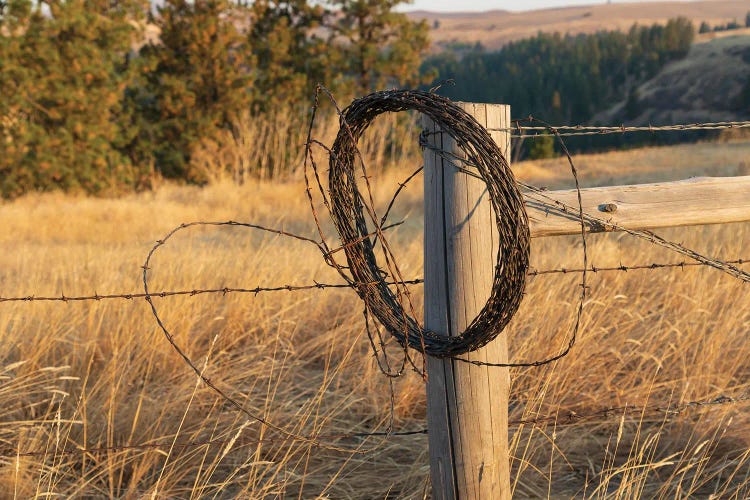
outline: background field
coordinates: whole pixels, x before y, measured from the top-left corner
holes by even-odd
[[[430,494],[426,436],[324,439],[352,452],[322,450],[290,439],[247,420],[200,383],[166,343],[142,299],[91,303],[0,303],[0,428],[0,448],[19,451],[42,451],[41,457],[0,457],[0,498],[40,496],[202,497],[419,498]],[[707,268],[593,274],[578,345],[567,358],[541,369],[513,369],[510,420],[560,414],[560,423],[512,426],[512,481],[515,497],[698,497],[743,498],[750,494],[750,420],[745,405],[697,408],[680,415],[637,415],[587,420],[571,426],[561,424],[570,411],[583,414],[603,407],[708,400],[750,391],[750,307],[747,286]],[[388,380],[379,373],[366,339],[359,300],[350,290],[247,295],[205,296],[154,299],[174,335],[210,378],[253,412],[293,432],[322,435],[385,430],[389,419]],[[0,277],[2,296],[140,292],[140,266],[153,242],[179,223],[195,220],[244,220],[314,235],[301,181],[249,182],[240,187],[218,180],[208,188],[163,185],[155,191],[114,200],[38,194],[0,205]],[[196,229],[176,235],[151,262],[155,290],[229,286],[248,287],[337,281],[313,247],[242,229]],[[750,142],[735,141],[646,149],[576,158],[585,185],[677,179],[699,174],[746,175]],[[577,275],[531,277],[523,306],[507,331],[513,361],[536,359],[560,350],[571,327],[577,300]],[[407,220],[391,234],[405,277],[422,276],[421,180],[403,193],[392,220]],[[742,258],[750,239],[750,224],[664,230],[666,236],[714,256]],[[598,266],[681,260],[619,234],[591,236],[591,260]],[[411,373],[395,382],[395,427],[399,430],[422,429],[425,424],[424,385],[418,374]],[[580,242],[575,238],[559,237],[533,241],[532,264],[537,270],[580,263]],[[566,162],[555,159],[517,164],[519,178],[554,188],[568,183]],[[373,179],[380,207],[419,160],[416,156],[401,166],[383,170]],[[59,450],[128,444],[155,443],[155,448],[63,455]],[[217,440],[213,445],[171,448],[171,443]]]

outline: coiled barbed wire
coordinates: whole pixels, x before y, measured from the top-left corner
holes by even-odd
[[[328,177],[332,220],[341,239],[352,280],[366,285],[357,285],[355,289],[371,314],[402,344],[432,356],[443,357],[460,355],[484,346],[502,332],[520,305],[529,261],[530,233],[522,196],[506,159],[487,131],[469,114],[448,99],[427,92],[397,90],[377,92],[356,100],[344,110],[340,120],[340,129],[330,152]],[[451,337],[424,329],[413,316],[406,313],[402,302],[386,284],[375,254],[372,240],[362,237],[369,233],[367,219],[378,221],[373,208],[357,187],[355,162],[359,160],[357,141],[376,117],[387,112],[401,112],[414,110],[426,115],[454,139],[476,166],[486,185],[494,212],[499,239],[499,245],[492,288],[487,302],[463,333]],[[388,259],[393,259],[381,234],[378,234]]]

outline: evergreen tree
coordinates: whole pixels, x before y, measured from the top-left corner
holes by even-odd
[[[555,155],[555,151],[554,147],[555,143],[555,137],[546,133],[537,137],[530,139],[530,144],[528,148],[528,158],[532,160],[537,159],[553,158]]]
[[[636,86],[655,75],[667,62],[684,57],[687,53],[694,37],[694,27],[684,18],[669,21],[666,25],[642,26],[635,25],[627,32],[601,32],[589,35],[568,35],[541,33],[534,37],[509,43],[501,51],[470,53],[461,58],[452,53],[435,55],[424,62],[422,71],[437,71],[439,78],[450,78],[456,81],[456,86],[441,89],[442,93],[452,98],[472,101],[513,103],[516,116],[534,115],[569,123],[580,123],[589,120],[594,114],[618,101],[632,86]]]
[[[704,34],[702,33],[707,33],[711,31],[711,28],[709,24],[705,21],[703,21],[700,25],[699,29],[699,33]]]
[[[346,76],[354,81],[354,91],[358,94],[365,94],[380,87],[397,85],[414,86],[420,82],[419,66],[423,55],[429,46],[428,27],[425,22],[413,22],[403,13],[395,12],[394,8],[403,3],[403,0],[333,0],[332,4],[337,11],[335,21],[331,27],[331,44],[338,44],[338,49],[332,63]]]
[[[326,42],[319,34],[320,29],[327,21],[329,13],[319,4],[314,5],[304,0],[281,1],[277,0],[256,0],[252,6],[252,24],[248,37],[249,46],[256,62],[254,83],[255,91],[254,107],[256,111],[279,107],[304,100],[311,94],[316,83],[323,82],[331,87],[328,59],[329,47]]]
[[[234,16],[242,13],[242,7],[233,7],[225,0],[167,0],[164,6],[159,8],[156,23],[161,30],[160,41],[144,47],[140,52],[147,69],[145,89],[132,92],[130,101],[141,117],[139,138],[131,146],[131,154],[142,159],[151,155],[157,171],[165,176],[200,182],[204,179],[190,168],[191,151],[200,140],[213,137],[220,129],[234,130],[240,114],[250,105],[250,72],[253,66],[246,39],[237,29]]]
[[[30,0],[13,0],[3,11],[0,28],[6,32],[0,38],[0,85],[2,92],[0,111],[3,121],[0,145],[0,195],[16,196],[32,189],[78,189],[96,193],[120,184],[138,184],[142,173],[133,167],[120,150],[131,132],[121,124],[128,122],[122,104],[122,96],[132,77],[127,58],[135,33],[130,19],[140,6],[133,3],[86,0],[49,1],[41,3]]]

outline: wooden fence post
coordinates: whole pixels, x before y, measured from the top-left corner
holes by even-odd
[[[473,365],[458,361],[428,358],[427,405],[432,486],[434,499],[475,499],[502,500],[510,498],[510,480],[508,438],[508,400],[510,381],[508,369]],[[498,245],[494,216],[484,183],[457,170],[433,151],[426,149],[424,154],[425,230],[424,242],[425,254],[425,327],[447,335],[456,335],[462,332],[481,309],[490,294]],[[458,103],[485,128],[506,128],[510,126],[510,105]],[[501,335],[485,347],[463,356],[468,359],[499,363],[508,361],[506,336]],[[430,132],[429,139],[433,146],[456,155],[463,155],[449,135],[441,132],[431,120],[425,118],[424,127]],[[490,132],[508,160],[510,149],[510,134],[506,132]]]

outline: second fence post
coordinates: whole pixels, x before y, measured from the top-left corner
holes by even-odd
[[[430,463],[433,499],[469,498],[510,499],[510,484],[508,434],[508,399],[510,380],[508,369],[473,365],[459,361],[428,358],[427,402]],[[425,328],[448,335],[459,335],[482,308],[490,294],[498,245],[494,215],[484,182],[459,171],[446,159],[428,147],[424,154],[425,260]],[[510,105],[459,103],[461,107],[487,128],[508,128],[510,124]],[[485,347],[463,356],[468,359],[497,363],[508,362],[507,337],[501,335]],[[464,156],[449,135],[441,132],[431,120],[425,119],[424,125],[428,132],[431,146],[454,155]],[[490,132],[507,159],[510,148],[510,134],[506,132]]]

